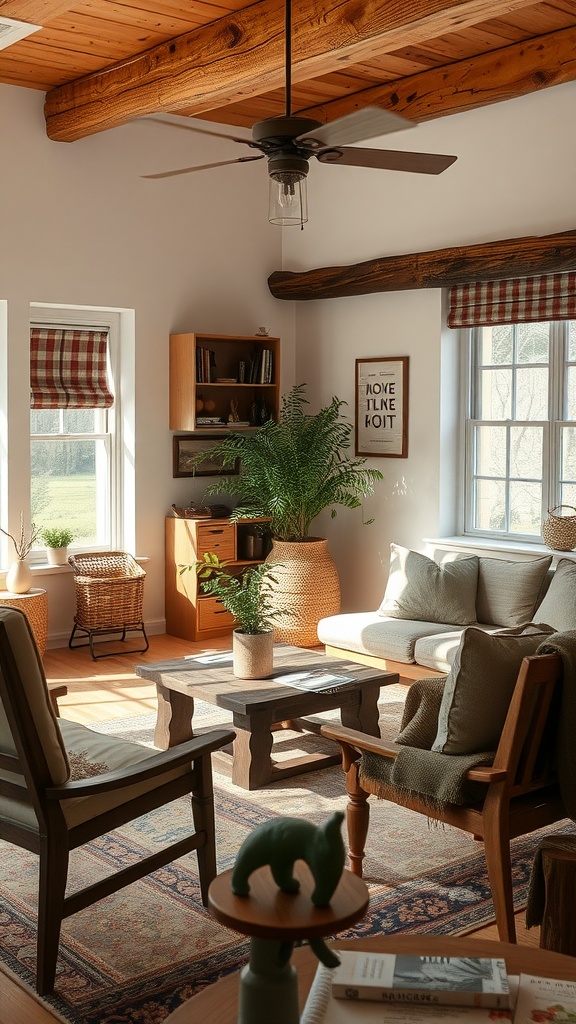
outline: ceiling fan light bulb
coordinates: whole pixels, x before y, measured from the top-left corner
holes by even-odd
[[[281,226],[301,225],[308,221],[307,190],[307,183],[305,177],[288,180],[280,180],[270,177],[269,182],[269,219],[270,223]]]

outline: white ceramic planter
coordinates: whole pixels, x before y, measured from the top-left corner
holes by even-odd
[[[51,547],[47,547],[46,550],[48,564],[57,566],[67,565],[67,547],[61,547],[55,548]]]
[[[255,634],[248,634],[235,629],[232,636],[233,664],[233,672],[237,677],[245,679],[265,679],[273,674],[273,660],[274,630],[263,633]]]

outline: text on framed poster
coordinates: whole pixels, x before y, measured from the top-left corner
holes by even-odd
[[[355,450],[357,455],[406,458],[408,454],[408,374],[409,356],[356,360],[356,404],[355,427]]]

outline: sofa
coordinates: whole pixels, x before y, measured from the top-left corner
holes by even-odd
[[[418,678],[425,674],[448,673],[465,628],[473,624],[489,633],[530,622],[545,623],[558,632],[576,628],[576,562],[567,557],[559,559],[556,569],[552,570],[552,555],[514,561],[452,552],[436,552],[436,559],[391,543],[390,571],[382,604],[375,611],[341,614],[323,618],[318,625],[318,638],[330,654],[397,671],[409,678]]]

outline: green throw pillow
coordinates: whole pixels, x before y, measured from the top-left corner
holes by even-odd
[[[539,646],[554,630],[540,625],[526,624],[514,630],[505,630],[490,634],[476,627],[465,628],[445,685],[438,718],[438,730],[431,750],[443,753],[458,755],[495,750],[498,745],[523,657],[534,654]]]
[[[477,622],[484,624],[492,624],[506,627],[532,621],[538,598],[552,559],[551,555],[525,561],[480,557],[479,564],[477,602]],[[538,621],[549,622],[548,618],[543,618],[538,614]]]
[[[569,559],[560,559],[542,603],[538,606],[536,616],[538,620],[553,626],[556,631],[562,632],[576,629],[576,563]]]
[[[476,622],[476,599],[478,568],[478,556],[473,556],[459,559],[439,565],[432,558],[392,543],[391,548],[390,570],[385,595],[379,610],[380,614],[397,618],[463,625]]]

